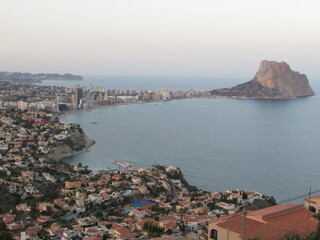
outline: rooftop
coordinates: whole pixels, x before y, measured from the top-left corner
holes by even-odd
[[[286,205],[277,205],[259,210],[250,212],[248,215],[249,216],[261,218],[263,219],[272,217],[290,212],[290,211],[294,211],[297,209],[303,208],[303,204],[288,204]]]
[[[157,203],[152,201],[141,199],[139,200],[138,200],[134,202],[131,203],[132,206],[136,208],[141,208],[149,204],[155,205],[159,203]]]
[[[265,240],[279,239],[285,235],[290,234],[297,234],[300,236],[305,236],[310,234],[316,230],[318,221],[312,216],[308,210],[303,207],[303,204],[290,204],[286,205],[278,205],[256,211],[249,212],[246,219],[247,227],[247,238],[256,237],[261,237]],[[228,216],[210,221],[212,223],[217,223],[217,226],[239,233],[241,236],[242,230],[243,215],[239,213],[234,215]]]

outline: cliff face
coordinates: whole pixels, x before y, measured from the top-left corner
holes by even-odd
[[[255,76],[251,81],[241,84],[231,88],[214,90],[210,93],[217,98],[222,96],[227,97],[252,98],[292,98],[297,97],[310,96],[314,95],[314,93],[310,86],[306,75],[291,70],[288,64],[284,62],[279,63],[274,61],[267,61],[265,60],[260,63],[260,67]]]
[[[51,149],[52,150],[48,157],[54,159],[59,160],[67,157],[72,156],[85,151],[87,150],[87,148],[94,144],[94,141],[87,136],[79,129],[74,129],[76,130],[73,130],[69,138],[64,145],[57,146]]]
[[[264,60],[261,63],[258,71],[255,76],[253,80],[258,82],[263,86],[269,89],[277,89],[285,96],[299,97],[302,96],[310,96],[315,95],[311,88],[309,84],[308,80],[305,74],[301,74],[298,72],[292,71],[287,63],[283,62],[279,63],[274,61],[269,61]]]

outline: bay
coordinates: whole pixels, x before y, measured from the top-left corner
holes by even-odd
[[[277,200],[281,200],[305,193],[310,186],[314,190],[320,189],[320,150],[319,146],[320,138],[320,98],[317,96],[290,100],[247,100],[225,99],[187,99],[153,103],[139,104],[98,109],[87,112],[81,112],[61,118],[62,122],[74,122],[79,123],[87,135],[97,142],[88,151],[65,160],[71,163],[76,164],[80,162],[95,170],[109,167],[114,168],[112,161],[117,160],[123,160],[142,167],[149,167],[154,164],[169,164],[177,166],[182,169],[190,183],[204,190],[215,191],[223,191],[227,188],[261,191],[266,194],[275,196]],[[195,88],[199,85],[199,89],[210,82],[210,89],[219,86],[243,82],[238,79],[220,80],[199,78],[197,83],[193,83]],[[179,79],[175,82],[172,78],[171,88],[174,84],[181,89],[188,89],[190,84]],[[149,86],[156,82],[154,88],[166,83],[149,80]],[[314,83],[313,88],[317,94],[318,90]],[[113,87],[118,88],[116,80]],[[138,85],[131,88],[139,89]]]

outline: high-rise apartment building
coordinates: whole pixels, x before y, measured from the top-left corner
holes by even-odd
[[[73,100],[75,101],[73,102],[76,107],[79,108],[80,101],[83,97],[83,89],[79,86],[81,85],[74,85],[74,92],[75,96]]]

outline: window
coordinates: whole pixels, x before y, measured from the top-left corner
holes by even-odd
[[[311,207],[310,205],[309,210],[315,213],[316,212],[316,208],[312,206]]]
[[[218,234],[217,230],[213,229],[212,229],[210,233],[210,238],[214,240],[217,240],[218,238]]]

